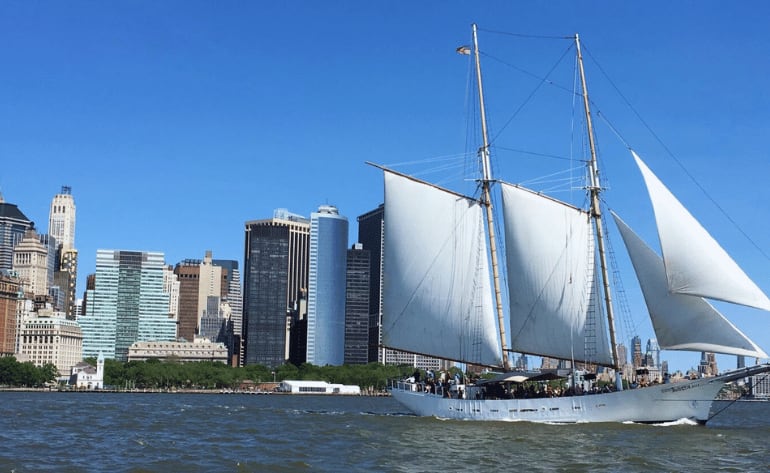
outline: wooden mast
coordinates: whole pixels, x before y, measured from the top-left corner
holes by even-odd
[[[491,259],[498,324],[502,351],[503,366],[506,370],[510,369],[507,349],[502,298],[500,287],[499,272],[492,206],[490,187],[492,181],[490,168],[488,136],[485,112],[479,50],[477,36],[477,26],[474,22],[472,26],[475,62],[483,142],[483,147],[479,150],[482,164],[482,178],[481,182],[482,192],[482,203],[486,209],[486,213]]]
[[[604,244],[604,240],[599,197],[601,190],[597,160],[594,133],[590,111],[588,94],[579,37],[576,33],[575,38],[582,89],[582,93],[591,157],[589,164],[589,171],[590,179],[589,188],[591,204],[590,211],[594,219],[600,260],[600,267],[604,292],[604,298],[608,320],[611,348],[614,366],[617,374],[620,368],[616,340],[613,309]]]

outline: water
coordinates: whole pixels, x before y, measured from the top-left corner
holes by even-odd
[[[322,472],[357,471],[412,472],[496,471],[633,472],[681,471],[770,472],[770,402],[743,402],[731,404],[705,427],[679,423],[663,426],[621,424],[545,425],[446,421],[412,416],[390,398],[217,394],[155,394],[27,393],[0,393],[0,473],[53,471],[60,472]],[[729,405],[721,402],[716,409]]]

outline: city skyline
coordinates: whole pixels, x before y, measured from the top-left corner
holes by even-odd
[[[160,5],[4,4],[0,37],[12,47],[0,52],[7,71],[2,93],[4,130],[0,147],[6,165],[0,175],[0,193],[35,222],[38,233],[44,233],[51,198],[63,185],[70,186],[77,203],[78,297],[82,297],[87,275],[94,272],[97,249],[163,251],[170,265],[212,249],[215,256],[243,262],[243,223],[269,216],[277,206],[307,216],[322,203],[334,205],[350,219],[376,208],[383,201],[379,174],[363,162],[393,163],[454,155],[465,151],[464,95],[467,61],[453,53],[456,46],[467,43],[472,21],[487,29],[532,34],[580,34],[588,50],[687,169],[761,250],[770,247],[768,225],[767,152],[763,142],[768,126],[769,97],[764,93],[768,48],[762,21],[769,7],[763,4],[725,6],[712,0],[693,6],[654,2],[641,5],[505,4],[444,3],[335,6],[298,2],[287,5],[214,6],[169,1]],[[669,181],[673,191],[688,183],[686,199],[697,215],[767,292],[770,287],[767,258],[742,237],[679,172],[679,180]],[[731,309],[730,318],[765,349],[770,348],[765,314]],[[640,145],[658,172],[681,171],[647,140]],[[626,187],[624,167],[617,173],[606,173],[611,192]],[[696,366],[700,354],[688,353],[678,368]],[[640,297],[631,295],[632,311],[645,311]],[[43,173],[22,173],[23,163],[34,163]],[[493,129],[503,127],[507,113],[498,113]],[[638,327],[642,339],[654,338],[648,326]],[[637,202],[625,204],[636,224]],[[489,99],[491,112],[509,104]],[[540,132],[527,126],[522,132],[543,139]],[[655,237],[649,228],[640,227],[645,236]],[[664,359],[681,356],[666,351]]]

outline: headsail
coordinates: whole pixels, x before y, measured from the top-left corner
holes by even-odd
[[[584,361],[613,365],[604,319],[588,309],[596,305],[593,299],[597,291],[597,283],[593,226],[587,212],[525,189],[502,183],[502,192],[510,306],[511,341],[512,350],[569,360]]]
[[[383,318],[383,344],[392,348],[454,360],[490,366],[501,366],[502,358],[492,301],[487,249],[482,208],[477,201],[385,169],[385,192]]]
[[[640,284],[659,344],[664,349],[702,351],[766,358],[767,354],[732,324],[702,297],[670,293],[667,287],[665,270],[662,259],[648,246],[613,212],[612,214],[626,246]]]
[[[642,173],[653,205],[663,256],[669,291],[679,294],[689,294],[758,308],[770,311],[770,300],[701,225],[652,172],[635,152],[631,151]]]

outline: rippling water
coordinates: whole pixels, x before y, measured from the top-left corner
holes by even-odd
[[[548,425],[446,421],[412,416],[390,398],[214,394],[0,393],[0,473],[49,471],[170,472],[205,472],[372,471],[399,472],[507,471],[626,472],[689,471],[770,472],[770,402],[734,402],[704,427],[679,423],[663,426],[618,424]],[[721,402],[716,409],[729,406]]]

